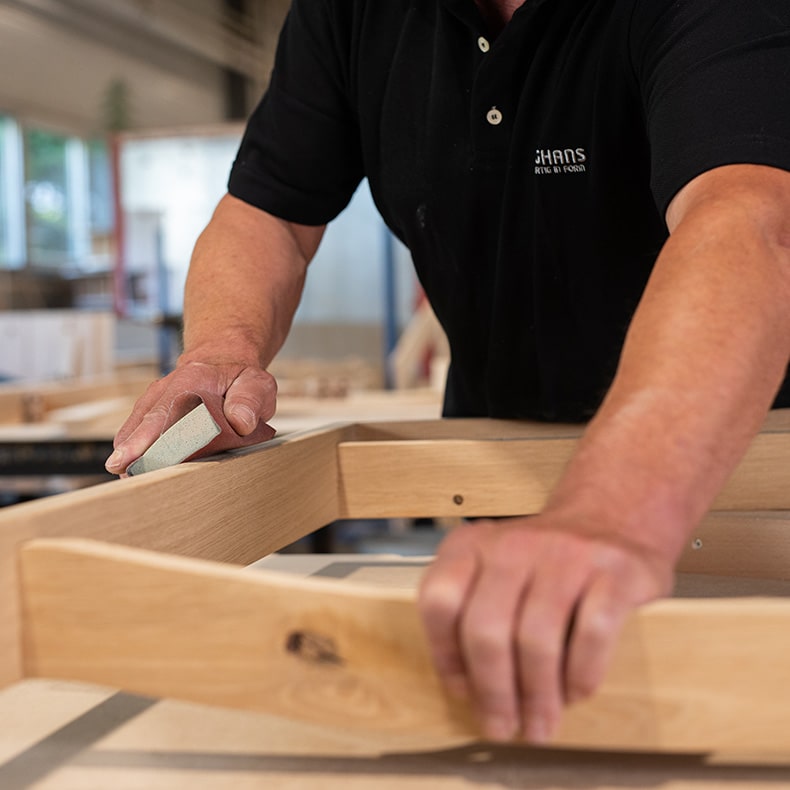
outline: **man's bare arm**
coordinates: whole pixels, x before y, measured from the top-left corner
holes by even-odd
[[[325,227],[300,226],[275,217],[226,194],[218,204],[212,219],[196,243],[187,279],[184,308],[184,350],[173,373],[150,386],[116,436],[114,452],[106,464],[109,471],[120,474],[190,407],[194,398],[206,393],[225,396],[224,414],[240,438],[252,432],[260,420],[268,420],[275,410],[276,382],[265,370],[285,339],[302,292],[307,266],[319,245]]]
[[[466,525],[448,535],[423,580],[420,602],[436,664],[450,691],[469,698],[478,711],[488,737],[502,741],[518,735],[536,743],[547,740],[559,721],[563,705],[590,695],[602,679],[625,617],[637,606],[671,591],[673,569],[685,541],[746,449],[771,404],[790,357],[790,173],[761,167],[735,166],[705,173],[687,186],[673,202],[667,218],[672,231],[631,325],[615,381],[542,515]]]

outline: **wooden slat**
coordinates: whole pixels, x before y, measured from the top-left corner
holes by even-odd
[[[564,438],[577,439],[581,436],[584,426],[579,424],[545,423],[517,420],[505,420],[481,418],[459,418],[457,419],[404,419],[367,421],[355,424],[349,441],[367,442],[380,441],[479,440],[502,440],[555,439]]]
[[[146,694],[269,712],[336,726],[376,727],[398,731],[419,728],[469,732],[471,722],[449,715],[430,665],[411,591],[385,591],[366,586],[349,586],[322,579],[294,579],[283,574],[235,570],[222,565],[70,539],[33,542],[21,551],[25,629],[26,675],[86,681]]]
[[[31,411],[30,404],[31,399],[37,402],[32,410],[40,412],[40,417],[45,419],[50,411],[73,406],[94,400],[125,397],[135,398],[142,394],[146,387],[155,377],[155,370],[138,372],[134,371],[109,375],[88,377],[66,381],[45,382],[21,384],[0,384],[0,424],[24,422],[32,416],[26,412]]]
[[[248,563],[340,517],[359,517],[370,512],[390,516],[518,512],[539,507],[573,445],[565,427],[552,439],[551,427],[478,420],[366,427],[340,426],[282,440],[217,461],[187,465],[15,507],[0,511],[0,687],[21,677],[16,549],[21,542],[35,537],[70,536],[97,538],[126,545],[229,562]],[[775,507],[773,496],[784,489],[782,472],[790,467],[785,458],[787,411],[771,415],[769,430],[756,444],[739,485],[762,485],[760,467],[771,488],[755,506]],[[381,455],[381,447],[368,443],[348,444],[353,435],[361,436],[367,431],[369,435],[406,435],[407,441],[395,443],[406,468]],[[463,437],[465,430],[479,438],[424,441],[428,456],[412,457],[419,444],[407,440],[418,434]],[[502,458],[523,462],[523,452],[537,463],[528,474],[501,471]],[[755,555],[753,573],[772,559],[770,547],[763,546]],[[362,507],[349,500],[369,486],[375,492]],[[545,437],[531,442],[509,439],[515,430],[517,437],[535,431]],[[505,498],[525,489],[531,492],[532,504]],[[703,550],[705,557],[714,556],[718,565],[727,565],[724,551]],[[473,482],[479,483],[481,466],[486,466],[487,489],[471,488]],[[338,446],[343,472],[343,491],[339,493]],[[482,442],[486,425],[498,439]],[[733,557],[744,540],[740,534],[734,542]],[[349,457],[359,467],[350,475]],[[425,509],[434,500],[438,514]],[[455,504],[455,496],[463,497],[462,505]],[[772,535],[784,534],[778,525]],[[746,502],[755,498],[746,491]],[[497,493],[494,482],[504,487]],[[747,550],[752,539],[745,537]]]
[[[705,573],[726,576],[790,580],[790,511],[761,511],[752,512],[710,513],[694,531],[686,549],[677,566],[678,572],[691,573]]]
[[[279,440],[217,460],[188,464],[0,510],[0,687],[21,677],[19,631],[19,605],[16,560],[17,546],[30,538],[66,536],[94,538],[148,549],[241,564],[249,563],[296,540],[338,518],[336,444],[344,437],[344,427]]]
[[[444,440],[343,442],[338,448],[342,490],[341,507],[345,518],[480,516],[498,516],[535,513],[541,509],[576,446],[576,439],[557,438],[553,439],[471,440],[453,439]]]
[[[282,574],[236,570],[210,563],[75,540],[34,541],[20,552],[24,588],[26,669],[30,675],[86,680],[151,695],[161,695],[266,712],[334,727],[444,736],[454,745],[461,735],[478,736],[471,716],[442,695],[431,665],[411,590],[385,590],[329,580],[288,578]],[[645,606],[628,619],[607,678],[595,697],[568,710],[555,744],[559,746],[683,752],[746,750],[786,753],[790,750],[790,709],[782,691],[790,685],[790,599],[674,599]]]
[[[368,518],[402,516],[500,516],[535,513],[541,510],[575,450],[577,439],[558,436],[525,439],[516,429],[506,438],[482,439],[442,439],[344,442],[338,447],[341,475],[343,514],[348,518]],[[714,510],[767,510],[790,509],[790,432],[776,431],[758,435],[713,505]],[[463,424],[451,426],[463,432]]]

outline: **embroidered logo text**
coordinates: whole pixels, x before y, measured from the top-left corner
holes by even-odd
[[[586,173],[587,154],[585,148],[567,148],[565,149],[537,149],[535,157],[535,175],[541,175]]]

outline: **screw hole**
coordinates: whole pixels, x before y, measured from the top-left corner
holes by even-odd
[[[693,540],[692,545],[693,550],[699,550],[703,547],[703,543],[701,539],[697,538],[698,539]]]
[[[462,505],[464,501],[464,497],[460,494],[456,494],[455,496],[454,494],[453,500],[454,504],[459,506]]]

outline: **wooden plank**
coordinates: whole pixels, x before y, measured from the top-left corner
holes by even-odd
[[[751,512],[710,513],[694,531],[688,545],[677,566],[677,570],[682,573],[706,573],[724,576],[790,580],[790,513],[783,511],[761,511]]]
[[[134,371],[60,381],[18,384],[0,384],[0,424],[33,422],[45,419],[48,413],[61,408],[65,408],[91,401],[123,397],[136,398],[143,393],[146,387],[155,377],[155,371],[144,370],[140,372]]]
[[[337,458],[350,449],[349,439],[365,434],[428,435],[463,436],[464,430],[480,436],[487,427],[500,439],[484,442],[476,438],[471,444],[495,451],[489,460],[489,482],[504,485],[504,495],[511,496],[513,487],[524,488],[524,476],[493,474],[504,448],[534,448],[537,444],[544,450],[531,480],[535,508],[548,490],[573,442],[562,429],[555,439],[548,432],[554,427],[482,421],[450,421],[396,426],[378,424],[368,428],[340,426],[273,442],[260,448],[239,452],[220,460],[182,466],[0,511],[0,686],[21,677],[18,596],[15,556],[18,545],[29,538],[52,536],[82,536],[178,554],[246,564],[338,518],[362,516],[346,500],[351,491],[370,483],[370,469],[361,469],[352,487],[347,476],[341,493]],[[410,483],[439,491],[443,510],[452,501],[451,515],[461,515],[453,497],[461,495],[467,508],[493,516],[493,500],[467,502],[467,490],[458,488],[459,477],[445,473],[446,464],[460,464],[449,471],[479,474],[480,453],[464,460],[459,452],[454,459],[446,457],[448,446],[458,449],[465,439],[436,440],[433,459],[421,467],[421,474],[392,479],[396,468],[373,459],[380,468],[380,495],[391,499],[384,516],[404,515],[403,503],[420,499]],[[766,451],[772,463],[784,469],[785,424],[774,424],[751,464],[763,463]],[[752,573],[771,562],[771,547],[764,542],[754,554]],[[747,557],[754,539],[743,531],[730,542],[733,557],[740,557],[738,547],[745,546]],[[505,439],[515,430],[518,435],[535,431],[547,438],[530,442]],[[714,564],[727,565],[726,550],[711,551],[706,537],[704,555],[714,557]],[[786,546],[779,523],[770,532]],[[508,504],[520,513],[524,508],[522,500]],[[395,443],[413,453],[410,441]],[[415,515],[427,515],[423,500]],[[772,416],[772,420],[787,420],[786,412]],[[544,454],[547,446],[554,446],[554,456]],[[445,474],[444,489],[438,485]]]
[[[47,422],[63,426],[67,436],[80,438],[100,436],[112,438],[131,412],[135,402],[136,398],[131,396],[120,396],[108,398],[96,398],[73,405],[50,410],[47,414]]]
[[[788,763],[767,755],[655,755],[467,744],[448,749],[433,745],[430,739],[316,726],[263,714],[168,701],[159,702],[140,714],[133,705],[138,698],[117,694],[102,704],[98,689],[96,706],[84,711],[75,697],[75,684],[31,679],[0,693],[0,719],[15,725],[3,728],[1,736],[18,755],[0,767],[0,785],[5,790],[105,790],[263,790],[516,790],[779,790],[787,787]],[[69,708],[74,709],[73,719],[57,730]],[[29,731],[27,742],[19,729]]]
[[[149,694],[262,711],[333,727],[440,737],[455,745],[462,734],[474,739],[479,736],[469,713],[443,696],[432,668],[416,608],[414,590],[388,589],[321,579],[290,579],[284,574],[236,570],[222,565],[77,540],[34,541],[20,552],[24,591],[26,672],[31,675],[80,679]],[[790,706],[779,691],[790,686],[790,600],[783,598],[672,599],[644,606],[631,616],[619,641],[610,672],[597,695],[568,709],[554,746],[684,753],[733,750],[790,753]]]
[[[192,463],[0,510],[0,687],[21,677],[16,552],[21,542],[37,537],[73,536],[95,538],[130,546],[242,564],[249,563],[296,540],[338,518],[336,444],[344,437],[344,427],[274,441],[211,461]]]
[[[501,421],[487,424],[492,434],[487,438],[459,438],[465,434],[478,437],[487,428],[485,421],[456,420],[388,427],[381,424],[358,429],[359,439],[341,443],[338,448],[342,487],[341,508],[346,518],[482,516],[505,516],[540,512],[578,444],[578,429],[571,426],[551,426]],[[755,439],[713,505],[713,510],[769,510],[790,509],[790,430],[764,430]],[[390,435],[398,438],[370,439]]]
[[[444,440],[343,442],[338,448],[341,482],[341,511],[346,518],[481,516],[501,516],[534,513],[541,509],[576,447],[576,439],[474,440],[450,439]]]
[[[432,669],[411,591],[385,591],[369,586],[348,586],[324,579],[295,579],[282,574],[238,571],[222,565],[70,539],[33,542],[21,550],[24,615],[25,669],[28,676],[82,680],[144,694],[268,712],[334,726],[430,731],[471,733],[471,721],[456,709],[451,716]]]
[[[559,439],[564,438],[579,439],[585,426],[577,424],[557,423],[545,423],[517,420],[505,420],[482,418],[456,418],[452,419],[399,419],[356,422],[348,441],[368,442],[383,441],[477,440]],[[398,399],[409,393],[396,393]]]

